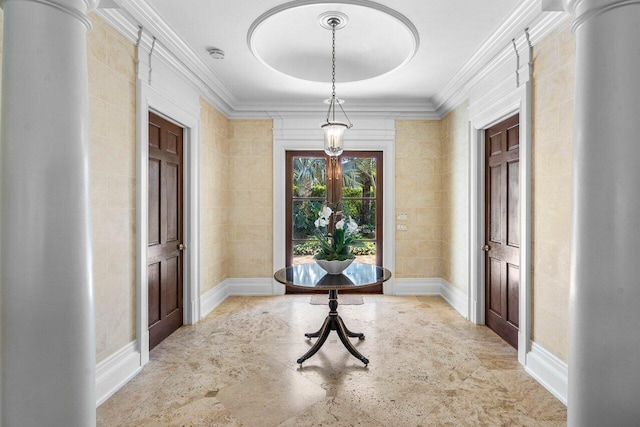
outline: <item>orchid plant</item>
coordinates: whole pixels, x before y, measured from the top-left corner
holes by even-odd
[[[318,213],[318,217],[315,222],[316,229],[314,234],[319,241],[321,246],[320,252],[315,255],[316,259],[331,261],[335,260],[341,261],[356,258],[350,251],[350,247],[358,245],[353,236],[358,232],[358,225],[350,216],[345,220],[342,211],[338,211],[336,206],[335,213],[329,206],[325,205]]]

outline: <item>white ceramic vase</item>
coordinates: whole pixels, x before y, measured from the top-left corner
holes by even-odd
[[[329,274],[336,275],[341,274],[344,270],[348,268],[350,264],[355,260],[353,259],[349,259],[342,261],[334,260],[330,261],[319,259],[314,258],[315,262]]]

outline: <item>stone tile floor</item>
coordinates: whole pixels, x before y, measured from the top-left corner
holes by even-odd
[[[353,340],[360,352],[371,360],[368,368],[348,353],[333,331],[321,350],[300,368],[295,362],[313,343],[302,334],[318,330],[327,313],[327,306],[309,305],[309,295],[274,297],[230,297],[197,325],[183,327],[150,352],[150,361],[139,375],[98,408],[98,426],[389,426],[533,426],[546,427],[566,425],[566,408],[523,370],[517,361],[517,353],[486,327],[474,325],[464,319],[439,297],[404,297],[365,295],[365,305],[338,307],[349,330],[366,333],[365,341]]]

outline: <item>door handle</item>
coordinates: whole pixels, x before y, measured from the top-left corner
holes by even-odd
[[[487,252],[491,249],[489,245],[484,245],[482,249],[483,251]]]
[[[186,249],[186,245],[182,244],[181,242],[178,246],[178,250],[183,251]]]

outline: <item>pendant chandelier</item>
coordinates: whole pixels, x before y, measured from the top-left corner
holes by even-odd
[[[326,118],[326,122],[320,125],[324,132],[324,150],[329,156],[336,157],[340,155],[343,151],[343,138],[345,130],[353,126],[342,106],[343,100],[336,98],[335,81],[335,71],[336,67],[335,62],[335,37],[336,27],[342,23],[340,17],[331,17],[325,22],[331,26],[332,34],[332,96],[328,101],[329,107]],[[339,107],[348,123],[336,121],[336,105]]]

